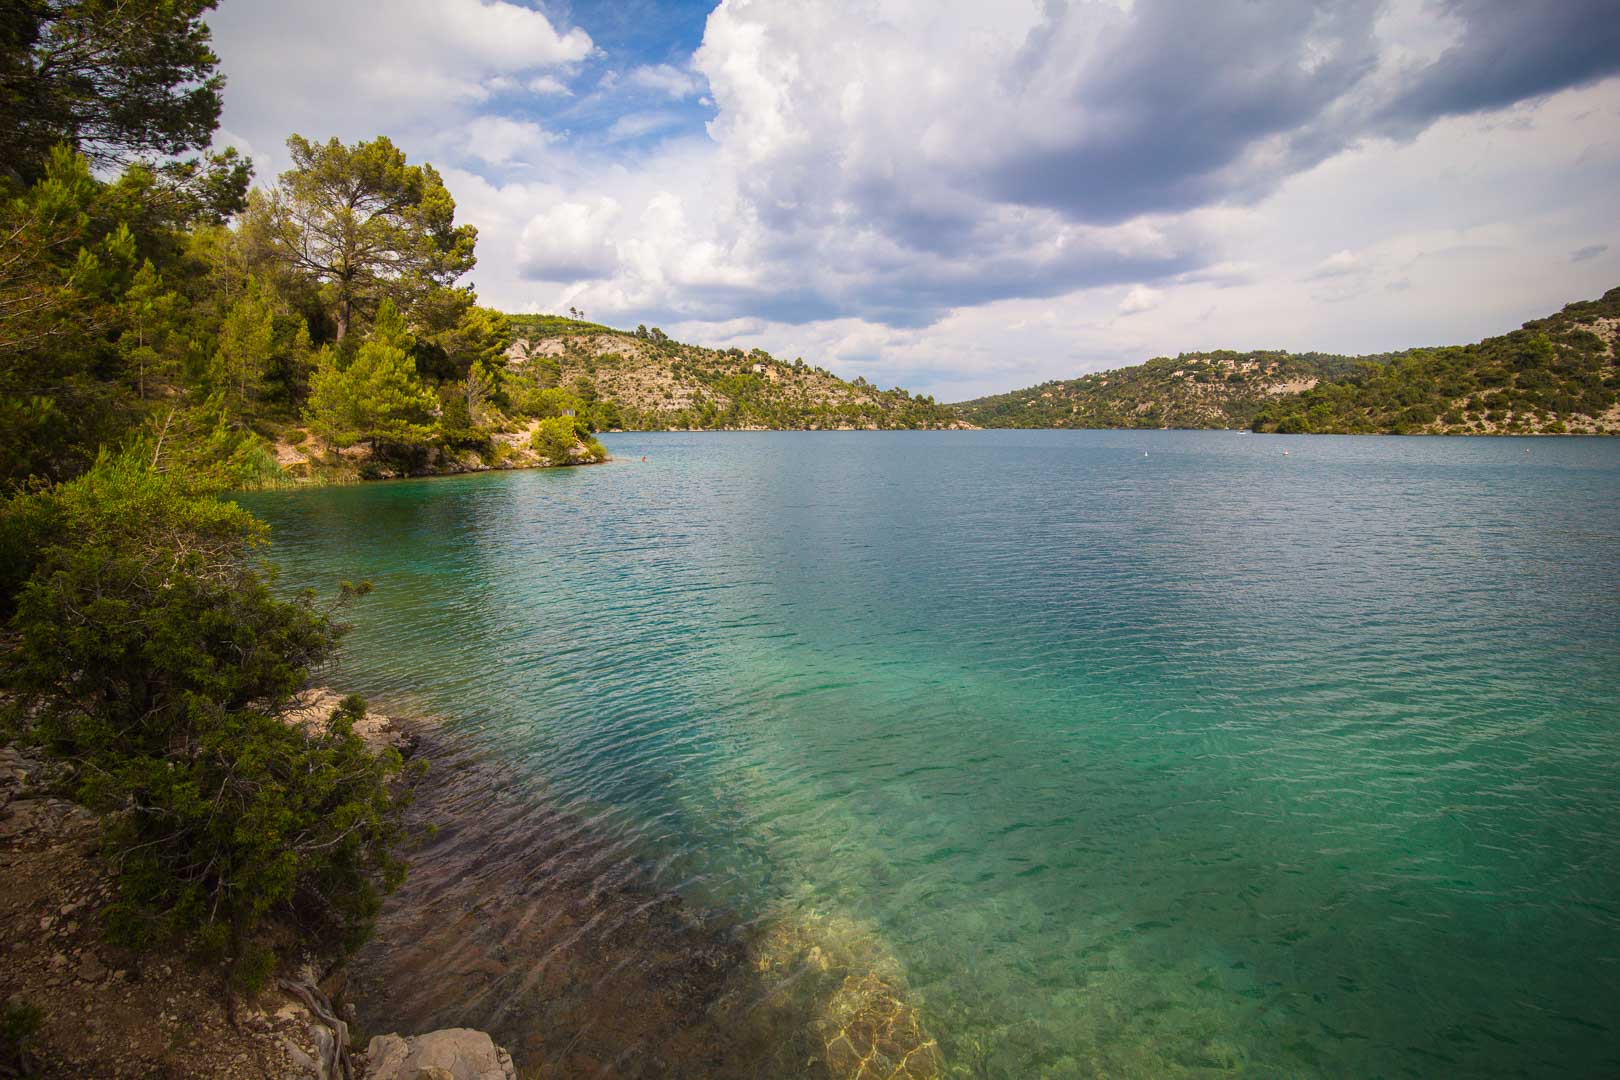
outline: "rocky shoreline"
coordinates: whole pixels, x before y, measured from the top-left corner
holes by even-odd
[[[404,886],[386,902],[372,941],[346,960],[308,954],[253,1000],[230,1002],[223,967],[199,967],[178,952],[129,953],[102,940],[100,911],[113,897],[112,878],[98,852],[99,823],[87,810],[49,794],[57,768],[27,751],[0,746],[0,925],[8,942],[0,999],[39,1008],[44,1020],[32,1043],[39,1077],[284,1077],[296,1080],[513,1080],[523,1076],[715,1077],[802,1076],[828,1080],[927,1080],[944,1075],[944,1059],[905,983],[903,968],[871,928],[811,913],[744,921],[727,912],[699,910],[655,883],[649,867],[586,821],[538,801],[506,762],[428,723],[404,723],[373,712],[355,730],[375,753],[388,746],[431,763],[409,813],[421,839],[406,852],[412,868]],[[287,720],[307,726],[323,724],[342,696],[319,688],[302,694]]]
[[[176,950],[139,953],[109,945],[102,934],[104,909],[115,899],[112,875],[100,856],[100,823],[87,809],[53,794],[63,768],[34,751],[0,745],[0,939],[6,942],[0,967],[0,996],[9,1020],[31,1015],[33,1031],[22,1043],[21,1063],[0,1061],[0,1069],[27,1068],[26,1076],[73,1078],[205,1077],[226,1080],[272,1077],[294,1080],[517,1080],[511,1057],[484,1032],[456,1029],[406,1036],[393,1033],[372,1037],[362,1053],[348,1054],[355,1009],[343,996],[345,973],[332,957],[310,955],[250,1001],[233,1000],[225,993],[226,971],[222,966],[200,966]],[[373,750],[389,746],[410,750],[410,734],[384,716],[369,716],[356,730]],[[290,718],[303,724],[324,721],[341,698],[329,690],[310,691]]]
[[[296,443],[279,437],[269,446],[280,472],[278,479],[260,486],[273,487],[358,483],[376,480],[401,479],[544,468],[566,468],[605,463],[611,458],[595,456],[582,442],[574,446],[565,460],[553,460],[530,448],[529,441],[537,424],[531,423],[513,432],[496,433],[493,437],[493,453],[481,454],[472,450],[456,451],[433,449],[416,465],[404,465],[376,459],[365,445],[338,451],[315,452],[306,431]]]

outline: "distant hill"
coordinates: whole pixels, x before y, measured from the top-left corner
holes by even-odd
[[[1266,404],[1253,418],[1254,430],[1287,433],[1446,433],[1450,434],[1577,433],[1620,434],[1620,364],[1615,343],[1620,333],[1620,287],[1595,300],[1570,304],[1557,314],[1525,323],[1522,329],[1470,345],[1413,350],[1391,357],[1386,364],[1365,366],[1341,380],[1320,383],[1303,393]]]
[[[676,342],[656,328],[621,331],[603,325],[548,315],[509,315],[515,338],[507,353],[508,367],[532,374],[543,386],[563,388],[586,404],[601,426],[635,430],[736,429],[850,429],[943,428],[963,425],[954,409],[900,389],[882,390],[860,378],[848,382],[802,360],[781,361],[760,350],[717,350]]]
[[[1364,357],[1266,351],[1192,353],[959,403],[962,417],[982,427],[1157,428],[1243,428],[1284,433],[1494,434],[1541,433],[1620,434],[1620,367],[1615,340],[1620,336],[1620,287],[1595,300],[1570,304],[1556,315],[1526,323],[1522,329],[1472,345],[1421,349]]]
[[[1357,358],[1329,354],[1274,351],[1237,352],[1222,350],[1151,359],[1142,364],[959,403],[956,407],[966,419],[979,426],[1005,428],[1245,428],[1266,405],[1316,386],[1323,379],[1343,378],[1356,369]]]

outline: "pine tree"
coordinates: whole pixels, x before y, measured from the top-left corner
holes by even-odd
[[[270,292],[257,277],[249,277],[245,293],[231,307],[222,323],[214,363],[214,370],[218,386],[237,407],[244,410],[257,398],[275,351],[274,312]]]
[[[174,349],[178,335],[180,298],[176,293],[165,288],[162,278],[150,260],[146,260],[136,273],[123,299],[125,327],[117,342],[140,399],[146,399],[150,380],[162,379],[172,374],[177,365]]]
[[[272,250],[287,267],[327,285],[334,300],[336,336],[341,341],[358,317],[385,298],[407,308],[439,288],[448,286],[474,266],[475,228],[454,225],[455,202],[432,165],[408,166],[405,154],[384,137],[350,147],[335,138],[321,145],[294,134],[287,142],[295,167],[283,174],[270,202],[263,209],[267,219],[262,224]]]
[[[470,424],[476,428],[486,427],[489,417],[490,403],[498,387],[496,376],[482,360],[474,362],[464,381],[464,397]]]
[[[339,368],[337,351],[329,347],[321,350],[311,381],[306,415],[313,432],[331,447],[350,447],[360,441],[360,417],[347,373]]]
[[[438,399],[418,376],[410,351],[413,341],[400,314],[391,302],[384,302],[368,340],[360,346],[347,368],[339,368],[334,350],[327,350],[312,380],[309,414],[313,429],[330,444],[341,447],[367,440],[375,453],[386,447],[411,448],[427,445],[436,435],[435,413]]]
[[[437,403],[435,395],[424,386],[416,372],[413,360],[405,350],[380,342],[369,341],[361,346],[345,375],[348,379],[362,437],[371,443],[375,452],[385,445],[404,448],[423,446],[431,442],[435,434],[434,414]]]

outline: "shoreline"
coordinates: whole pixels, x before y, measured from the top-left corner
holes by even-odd
[[[1620,437],[1620,430],[1567,432],[1475,432],[1461,433],[1439,432],[1254,432],[1249,429],[1210,427],[1097,427],[1073,426],[1054,427],[992,426],[971,426],[967,427],[904,428],[708,428],[613,429],[600,434],[637,434],[748,433],[773,432],[831,434],[903,433],[907,434],[1013,431],[1083,432],[1092,431],[1119,433],[1148,432],[1218,432],[1285,437],[1410,438],[1599,438]]]
[[[650,856],[541,796],[498,752],[433,720],[370,710],[355,732],[374,754],[392,747],[412,762],[427,761],[426,776],[411,783],[405,883],[386,899],[370,940],[347,957],[314,950],[288,925],[276,930],[285,959],[273,981],[257,994],[225,993],[226,967],[199,964],[177,945],[137,953],[111,946],[101,936],[102,911],[117,894],[99,847],[101,824],[87,809],[48,794],[60,769],[23,747],[0,746],[0,862],[11,884],[0,902],[0,921],[11,941],[0,997],[41,1007],[44,1021],[36,1041],[41,1076],[192,1076],[239,1080],[268,1075],[301,1080],[409,1080],[424,1068],[462,1063],[480,1080],[516,1080],[519,1075],[705,1076],[723,1080],[802,1074],[830,1080],[935,1080],[945,1074],[943,1057],[892,951],[868,926],[811,911],[758,919],[693,903],[658,883]],[[315,686],[296,695],[285,719],[306,729],[322,725],[344,695]]]
[[[434,1030],[406,1036],[386,1021],[362,1043],[354,1003],[344,999],[348,958],[314,947],[289,924],[273,925],[266,933],[284,957],[273,978],[258,992],[231,991],[229,963],[201,963],[180,943],[164,943],[139,951],[109,943],[102,930],[117,884],[101,850],[102,821],[89,810],[55,793],[68,768],[30,747],[0,744],[0,861],[8,886],[0,895],[0,927],[5,927],[6,963],[0,973],[0,998],[7,1007],[7,1051],[27,1055],[4,1065],[24,1067],[23,1075],[46,1077],[146,1077],[154,1075],[245,1080],[273,1076],[296,1080],[408,1080],[437,1065],[482,1080],[518,1080],[510,1055],[479,1030]],[[383,714],[368,714],[355,731],[374,755],[391,746],[412,757],[415,740],[408,727]],[[307,728],[323,724],[343,696],[322,687],[295,694],[286,721]],[[18,1037],[8,1030],[19,1019]]]
[[[478,475],[489,473],[582,468],[615,463],[615,459],[610,455],[599,460],[552,463],[498,464],[481,467],[428,470],[397,475],[371,477],[339,475],[326,475],[287,479],[277,483],[267,483],[230,489],[234,492],[285,492],[392,482]]]

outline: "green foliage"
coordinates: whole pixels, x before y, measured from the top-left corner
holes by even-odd
[[[427,445],[436,434],[437,396],[422,383],[408,349],[414,344],[397,309],[385,300],[372,333],[358,349],[346,368],[339,367],[337,353],[328,349],[311,381],[309,417],[312,428],[329,443],[341,447],[368,440],[375,450],[416,448]]]
[[[136,273],[124,297],[124,327],[118,339],[127,374],[134,381],[137,394],[142,400],[147,397],[149,383],[163,380],[177,373],[180,362],[180,296],[165,287],[160,275],[149,258]]]
[[[969,420],[984,427],[1044,428],[1247,428],[1255,414],[1290,385],[1347,374],[1358,362],[1355,358],[1319,353],[1292,354],[1280,351],[1218,351],[1154,358],[1141,365],[1107,371],[965,402],[958,406]]]
[[[0,37],[0,113],[8,119],[0,128],[0,169],[33,181],[41,172],[53,146],[72,145],[100,167],[180,155],[209,146],[219,118],[223,83],[202,17],[214,0],[151,0],[140,4],[109,0],[15,0],[5,6],[6,29]]]
[[[361,346],[346,373],[358,411],[358,428],[362,437],[376,446],[412,447],[425,445],[433,438],[435,399],[418,378],[411,357],[403,350],[382,343],[368,342]]]
[[[574,319],[539,315],[507,316],[519,341],[561,343],[560,353],[530,349],[528,358],[509,364],[504,382],[511,409],[527,416],[555,416],[571,408],[589,430],[718,429],[750,427],[780,429],[847,428],[934,428],[948,426],[959,418],[953,409],[900,389],[882,390],[860,379],[847,383],[822,369],[776,360],[762,350],[713,350],[674,341],[657,328],[628,333]]]
[[[579,439],[574,417],[557,416],[540,420],[530,437],[530,448],[542,457],[554,463],[566,462]]]
[[[329,290],[337,338],[341,341],[356,319],[365,317],[387,298],[402,309],[451,284],[474,266],[475,228],[454,225],[455,203],[432,165],[408,166],[405,154],[384,137],[350,147],[335,138],[322,145],[293,134],[287,143],[293,162],[264,206],[264,233],[271,252],[287,269],[308,275]]]
[[[1522,329],[1472,345],[1409,351],[1382,365],[1365,365],[1342,379],[1323,382],[1302,394],[1270,403],[1254,416],[1254,430],[1284,433],[1563,432],[1589,429],[1620,401],[1620,380],[1613,348],[1590,329],[1598,320],[1620,318],[1620,289],[1612,289],[1599,300],[1572,304],[1556,315],[1527,323]]]
[[[412,309],[412,317],[419,329],[419,347],[416,353],[418,368],[426,376],[448,381],[461,380],[475,364],[482,364],[493,372],[504,366],[504,352],[512,337],[507,317],[494,310],[477,306],[471,290],[446,288],[431,291]]]
[[[183,477],[189,484],[210,489],[243,488],[274,485],[281,472],[267,441],[243,424],[237,412],[228,405],[223,390],[200,400],[191,400],[172,406],[167,413],[151,415],[143,428],[125,440],[128,451],[157,471]]]
[[[272,300],[263,282],[249,276],[246,291],[228,310],[220,328],[214,362],[215,384],[233,404],[242,409],[250,407],[260,395],[275,354],[277,337]]]
[[[486,449],[490,446],[490,429],[500,420],[494,404],[500,385],[493,371],[481,360],[474,363],[460,382],[443,384],[439,390],[440,402],[439,425],[441,438],[447,446]]]
[[[46,162],[42,178],[16,197],[0,200],[0,229],[8,239],[6,258],[0,261],[0,486],[14,487],[33,475],[50,478],[71,475],[89,464],[97,442],[115,435],[125,420],[118,379],[123,364],[108,332],[120,322],[119,306],[136,272],[134,241],[126,226],[105,220],[104,188],[92,178],[87,160],[60,148]]]
[[[622,430],[624,426],[623,414],[616,402],[609,400],[599,400],[582,413],[591,431],[614,430]]]
[[[339,353],[329,347],[322,350],[311,378],[306,417],[312,431],[330,446],[347,448],[361,441],[361,412],[349,378],[339,364]]]
[[[120,888],[111,928],[121,941],[140,946],[179,933],[208,955],[240,959],[249,953],[256,928],[273,913],[292,919],[308,934],[346,947],[358,943],[402,869],[388,852],[398,836],[400,808],[387,784],[401,766],[396,754],[373,758],[352,732],[364,703],[350,698],[329,723],[309,732],[284,717],[290,695],[305,684],[310,668],[330,658],[344,630],[305,593],[290,601],[277,598],[252,560],[265,528],[236,505],[196,494],[180,478],[153,472],[134,457],[104,458],[85,476],[44,493],[20,497],[0,517],[0,534],[35,531],[38,540],[10,624],[17,641],[4,670],[34,739],[76,766],[78,798],[107,815],[105,838]]]
[[[622,333],[607,326],[578,319],[542,314],[506,314],[505,318],[508,322],[511,335],[518,338],[538,338],[560,336],[590,334],[599,332]]]
[[[411,332],[404,315],[392,301],[386,300],[381,304],[367,339],[369,343],[408,353],[417,346],[416,338]]]
[[[307,396],[309,377],[314,366],[315,351],[306,321],[297,314],[278,314],[272,317],[272,343],[260,389],[262,397],[261,404],[271,403],[288,408],[300,402]]]
[[[483,360],[476,360],[469,368],[459,387],[461,397],[465,405],[470,424],[476,429],[481,429],[493,422],[493,407],[500,388],[500,383],[495,370]]]
[[[26,1001],[13,999],[0,1006],[0,1075],[15,1076],[28,1076],[33,1074],[35,1065],[30,1043],[43,1025],[44,1013],[39,1007]]]
[[[530,383],[521,383],[512,394],[512,401],[515,409],[525,415],[542,418],[557,417],[571,414],[576,415],[584,408],[584,403],[575,395],[558,387],[539,388]]]
[[[352,731],[365,706],[353,698],[326,724],[288,724],[288,696],[333,655],[344,628],[308,594],[281,599],[257,558],[266,530],[245,512],[204,492],[280,478],[280,468],[259,430],[278,431],[303,406],[316,349],[390,297],[370,341],[323,352],[327,399],[336,396],[342,422],[376,446],[413,447],[434,436],[439,399],[418,375],[418,358],[442,355],[485,421],[497,422],[499,319],[450,282],[472,262],[473,230],[453,226],[453,204],[431,167],[408,167],[384,140],[355,149],[303,146],[282,194],[243,200],[250,170],[233,152],[150,162],[200,149],[213,139],[220,83],[201,20],[208,0],[26,0],[8,5],[0,45],[0,213],[0,496],[0,610],[8,648],[0,663],[10,727],[68,761],[76,796],[105,815],[104,835],[119,883],[113,930],[134,944],[178,933],[207,953],[231,958],[239,986],[263,982],[272,956],[256,938],[265,919],[292,920],[311,935],[352,946],[403,869],[391,856],[401,805],[389,793],[398,755],[370,756]],[[339,279],[288,259],[278,209],[318,210],[313,173],[351,180],[360,246]],[[27,1018],[7,1010],[3,1054],[12,1057]]]

